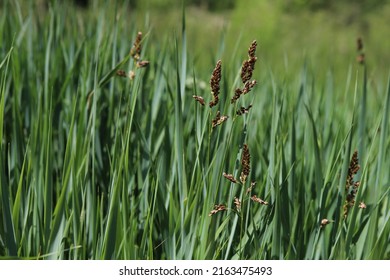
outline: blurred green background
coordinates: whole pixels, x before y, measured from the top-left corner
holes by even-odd
[[[213,58],[217,55],[226,60],[230,59],[234,49],[239,49],[235,54],[241,57],[246,51],[240,46],[247,45],[255,38],[259,44],[258,55],[263,66],[272,68],[274,72],[284,71],[288,77],[289,70],[301,65],[305,60],[315,67],[319,67],[323,70],[330,68],[338,74],[346,72],[356,59],[356,40],[358,36],[363,38],[367,62],[371,75],[386,79],[390,57],[390,0],[384,0],[267,0],[124,0],[113,1],[95,0],[69,0],[70,3],[79,4],[79,14],[90,13],[97,14],[103,8],[107,16],[116,10],[122,24],[149,34],[154,44],[160,44],[166,40],[172,40],[172,34],[179,34],[182,26],[182,7],[184,1],[186,16],[186,27],[189,55],[197,66],[209,72],[214,63]],[[35,4],[45,7],[51,0],[36,0]],[[325,75],[327,71],[320,71]]]
[[[363,37],[367,62],[372,75],[381,75],[381,78],[386,78],[390,59],[390,1],[384,0],[363,0],[359,1],[345,0],[244,0],[186,0],[186,10],[188,49],[201,65],[210,68],[212,58],[217,51],[221,51],[220,46],[224,42],[224,50],[221,54],[227,61],[233,49],[238,47],[240,57],[246,52],[241,46],[246,45],[255,38],[259,44],[258,56],[265,67],[270,67],[276,72],[283,70],[293,69],[307,59],[314,65],[322,70],[328,68],[345,73],[349,66],[355,62],[356,56],[356,37]],[[131,14],[136,17],[136,24],[141,27],[145,21],[149,22],[153,37],[171,33],[173,29],[180,33],[181,23],[181,1],[175,0],[139,0],[132,2],[134,7]],[[321,71],[325,76],[327,71]]]

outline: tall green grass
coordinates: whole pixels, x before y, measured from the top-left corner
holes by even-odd
[[[390,137],[389,131],[390,83],[370,76],[370,65],[345,65],[344,84],[337,83],[330,66],[324,69],[327,74],[315,72],[309,61],[299,69],[289,69],[288,78],[262,63],[262,47],[257,48],[258,59],[254,72],[258,84],[234,105],[229,103],[236,87],[240,87],[239,71],[244,57],[240,57],[237,50],[231,54],[232,60],[223,59],[220,100],[216,107],[202,106],[191,97],[198,94],[210,102],[212,96],[207,84],[218,57],[213,57],[209,69],[197,69],[196,58],[187,50],[185,17],[183,13],[181,34],[169,34],[157,41],[148,40],[153,30],[129,24],[124,8],[108,1],[83,12],[54,0],[46,11],[35,7],[32,0],[27,10],[16,1],[5,1],[2,6],[0,25],[0,183],[0,254],[2,258],[41,259],[390,259],[389,165]],[[361,182],[354,206],[344,219],[345,186],[350,161],[354,150],[358,150],[360,169],[355,179]],[[251,172],[245,185],[232,184],[222,176],[223,172],[240,176],[242,147],[245,143],[249,146]],[[135,68],[135,60],[129,53],[139,28],[143,31],[141,58],[151,62],[147,68]],[[251,192],[269,203],[265,206],[252,201],[246,191],[252,180],[257,182]],[[230,119],[212,130],[211,123],[218,110]],[[117,77],[116,70],[135,71],[135,79]],[[224,204],[227,210],[208,216],[215,204]],[[236,116],[236,109],[253,104],[248,114]],[[234,210],[233,197],[241,198],[241,211]],[[251,42],[237,41],[237,49],[246,50]],[[328,219],[331,223],[321,227],[321,219]],[[357,207],[362,200],[367,206],[366,210]],[[223,40],[215,49],[224,50]]]

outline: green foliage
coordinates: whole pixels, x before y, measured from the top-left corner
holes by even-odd
[[[255,38],[235,39],[235,50],[225,50],[224,40],[214,44],[215,50],[201,50],[205,59],[199,62],[191,48],[187,15],[183,9],[178,33],[156,36],[156,31],[130,23],[125,11],[131,4],[115,5],[108,1],[92,5],[90,10],[79,10],[65,1],[55,1],[45,9],[32,1],[25,7],[17,1],[5,1],[0,12],[0,204],[0,254],[2,258],[41,259],[390,259],[389,201],[390,197],[390,133],[389,129],[390,85],[388,74],[372,75],[376,60],[363,65],[341,61],[335,71],[331,55],[321,59],[319,64],[308,55],[301,65],[290,52],[285,57],[259,43],[253,78],[258,83],[234,104],[230,103],[236,88],[242,88],[240,69],[244,60],[248,59],[248,46]],[[347,198],[346,186],[352,153],[358,151],[360,168],[354,180],[360,182],[354,205],[344,218],[343,207]],[[220,58],[222,63],[219,103],[213,109],[206,105],[212,98],[208,84],[213,67]],[[250,155],[250,173],[245,183],[235,184],[223,177],[224,172],[239,178],[242,171],[243,145],[248,144]],[[139,60],[130,53],[139,28],[143,33]],[[229,119],[212,129],[217,111]],[[205,97],[206,107],[195,101],[193,95]],[[247,114],[238,116],[237,109],[252,107]],[[241,209],[235,209],[234,197],[241,199]],[[214,205],[225,205],[210,217]],[[138,68],[137,63],[149,61],[148,67]],[[269,204],[258,203],[253,194]],[[247,195],[252,181],[257,182]],[[330,222],[320,226],[323,218]],[[367,208],[358,208],[363,201]],[[366,57],[373,56],[367,48]]]

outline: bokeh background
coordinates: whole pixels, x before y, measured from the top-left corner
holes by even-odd
[[[390,0],[183,0],[126,0],[120,1],[80,0],[68,0],[70,4],[77,5],[80,16],[86,13],[95,13],[102,17],[101,9],[107,14],[117,11],[117,16],[124,25],[141,30],[145,33],[149,32],[152,41],[159,45],[165,39],[172,38],[173,33],[180,33],[182,26],[182,9],[184,3],[185,9],[188,49],[198,67],[209,67],[216,53],[227,59],[238,46],[246,45],[255,38],[259,44],[259,56],[266,67],[287,67],[293,64],[302,65],[302,61],[308,61],[317,67],[331,67],[333,72],[339,69],[344,72],[346,67],[356,60],[356,38],[363,37],[368,66],[373,66],[370,70],[371,75],[380,75],[386,78],[388,62],[390,61]],[[37,0],[37,5],[41,5],[43,10],[48,4],[49,0]],[[236,54],[241,55],[246,51],[241,48]],[[276,71],[284,70],[272,68]]]

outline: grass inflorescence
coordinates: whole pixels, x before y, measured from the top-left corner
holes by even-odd
[[[138,26],[130,21],[124,12],[131,1],[123,1],[123,9],[113,8],[110,0],[93,6],[90,11],[79,11],[66,1],[52,1],[44,9],[30,1],[26,7],[15,1],[6,0],[1,4],[0,17],[0,252],[1,258],[45,259],[390,259],[390,215],[389,211],[390,193],[389,154],[390,84],[371,74],[375,66],[363,56],[371,57],[369,45],[358,39],[358,62],[352,40],[351,60],[334,73],[330,56],[328,64],[313,68],[309,59],[301,66],[288,67],[288,51],[280,65],[268,65],[261,40],[249,41],[237,40],[237,49],[232,53],[213,55],[206,68],[199,68],[194,54],[187,50],[187,31],[183,14],[181,35],[157,36],[149,26]],[[223,46],[203,51],[203,59]],[[273,71],[285,67],[285,71]]]

